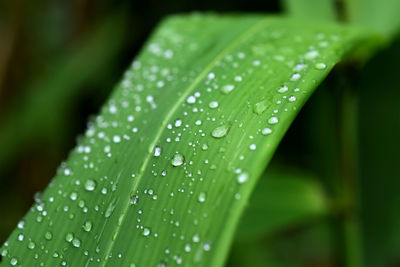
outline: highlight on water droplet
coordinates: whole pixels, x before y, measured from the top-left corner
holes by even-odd
[[[222,138],[226,136],[229,131],[230,127],[230,125],[229,124],[225,124],[220,126],[219,126],[214,129],[211,134],[213,138]]]
[[[180,166],[184,163],[184,159],[185,160],[183,155],[179,153],[176,153],[172,158],[171,162],[174,167]]]
[[[151,230],[149,228],[145,227],[143,229],[143,234],[142,232],[143,236],[149,236],[151,232]]]

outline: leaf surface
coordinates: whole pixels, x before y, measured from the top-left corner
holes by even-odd
[[[164,21],[147,43],[97,117],[89,123],[88,129],[48,187],[2,247],[3,265],[48,266],[60,265],[73,266],[158,266],[174,265],[195,266],[220,266],[224,263],[234,232],[251,192],[290,124],[304,103],[333,66],[347,53],[371,36],[356,29],[334,25],[309,23],[285,18],[241,15],[225,16],[195,14],[186,16],[174,16]]]

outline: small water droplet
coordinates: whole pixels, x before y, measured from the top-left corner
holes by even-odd
[[[72,245],[77,248],[80,247],[81,243],[81,242],[78,238],[74,238],[72,241]]]
[[[298,73],[294,73],[291,77],[290,80],[293,81],[298,81],[301,77],[302,76]]]
[[[86,191],[94,191],[96,187],[97,183],[96,181],[92,179],[88,179],[88,181],[87,179],[84,186]]]
[[[174,167],[181,166],[184,162],[184,156],[178,153],[176,153],[173,157],[171,161],[171,162]]]
[[[290,96],[288,100],[291,102],[295,102],[296,101],[296,97],[294,96]]]
[[[143,236],[149,236],[151,232],[151,230],[149,228],[145,227],[144,226],[143,233],[142,232]]]
[[[216,101],[211,101],[209,104],[209,108],[214,109],[218,107],[219,105],[220,104]]]
[[[29,241],[28,246],[28,248],[32,250],[33,249],[34,249],[36,245],[33,241]]]
[[[321,62],[315,64],[315,68],[319,70],[322,70],[326,68],[326,64]]]
[[[11,258],[10,263],[13,267],[14,266],[18,263],[18,260],[15,258]]]
[[[253,151],[256,150],[256,144],[250,144],[249,149]]]
[[[282,86],[278,89],[279,94],[280,93],[284,93],[288,91],[288,87],[286,85],[284,85]]]
[[[225,137],[228,133],[230,128],[230,125],[226,124],[219,126],[214,129],[211,134],[214,138],[221,138]]]
[[[230,84],[228,85],[221,86],[223,87],[221,89],[222,93],[227,94],[231,93],[235,88],[235,86]]]
[[[87,221],[83,224],[82,228],[83,226],[83,228],[86,232],[90,232],[92,228],[92,223],[91,221]]]
[[[193,104],[197,101],[196,100],[195,96],[189,96],[187,99],[187,103],[189,104]]]
[[[54,235],[50,232],[48,230],[45,234],[45,238],[48,240],[51,240],[53,236]]]
[[[237,178],[237,182],[240,184],[242,184],[246,182],[248,180],[249,176],[246,172],[243,172],[239,174]]]
[[[73,242],[71,241],[75,238],[74,237],[73,233],[67,233],[65,237],[65,240],[68,242]]]
[[[268,120],[268,123],[272,125],[274,124],[276,124],[280,121],[279,120],[277,117],[273,116]]]
[[[255,104],[254,103],[253,110],[257,115],[263,114],[262,113],[270,107],[271,103],[272,102],[268,100],[264,100],[259,102]]]
[[[272,133],[272,130],[269,128],[266,128],[262,129],[262,134],[264,135],[268,135]]]
[[[74,201],[75,200],[77,199],[78,195],[76,192],[71,192],[70,197],[70,199]]]
[[[162,149],[160,146],[156,146],[154,149],[154,157],[159,157],[161,155]]]
[[[312,60],[318,57],[319,56],[319,52],[315,50],[310,50],[312,51],[308,51],[304,56],[305,59],[308,60]]]
[[[200,203],[204,203],[206,200],[206,193],[202,192],[200,192],[198,196],[198,200]]]

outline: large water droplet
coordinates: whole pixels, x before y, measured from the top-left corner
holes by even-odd
[[[262,129],[261,133],[264,135],[268,135],[272,133],[272,130],[269,128],[266,128]]]
[[[209,108],[214,109],[218,107],[219,105],[220,104],[216,101],[211,101],[209,104]]]
[[[230,127],[230,125],[226,124],[219,126],[214,129],[211,134],[214,138],[222,138],[226,136],[229,131]]]
[[[178,153],[176,153],[173,157],[171,161],[171,162],[174,167],[181,166],[184,162],[184,156]]]
[[[79,246],[80,248],[81,242],[78,238],[74,238],[72,241],[72,244],[73,246],[78,248]]]

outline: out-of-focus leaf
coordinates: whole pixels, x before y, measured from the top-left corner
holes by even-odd
[[[266,236],[274,232],[290,227],[296,227],[303,223],[309,222],[328,214],[329,209],[328,204],[321,187],[314,176],[308,173],[295,170],[289,171],[282,168],[276,169],[269,169],[259,181],[249,201],[249,205],[241,219],[236,236],[237,240],[246,239],[254,239],[255,237]]]
[[[337,17],[334,0],[283,0],[284,9],[285,8],[289,15],[300,18],[305,19],[327,21],[335,21]]]
[[[399,160],[400,146],[399,138],[400,134],[400,81],[398,75],[398,71],[400,67],[400,38],[387,50],[379,54],[368,63],[362,73],[359,91],[359,138],[360,176],[362,199],[363,238],[365,245],[365,266],[398,266],[400,262],[400,196],[399,192],[400,184],[400,170],[397,165]]]
[[[386,35],[391,36],[395,35],[399,32],[400,28],[400,18],[399,14],[400,6],[400,1],[396,0],[345,0],[344,2],[346,6],[348,20],[353,23],[361,25],[373,29]]]

